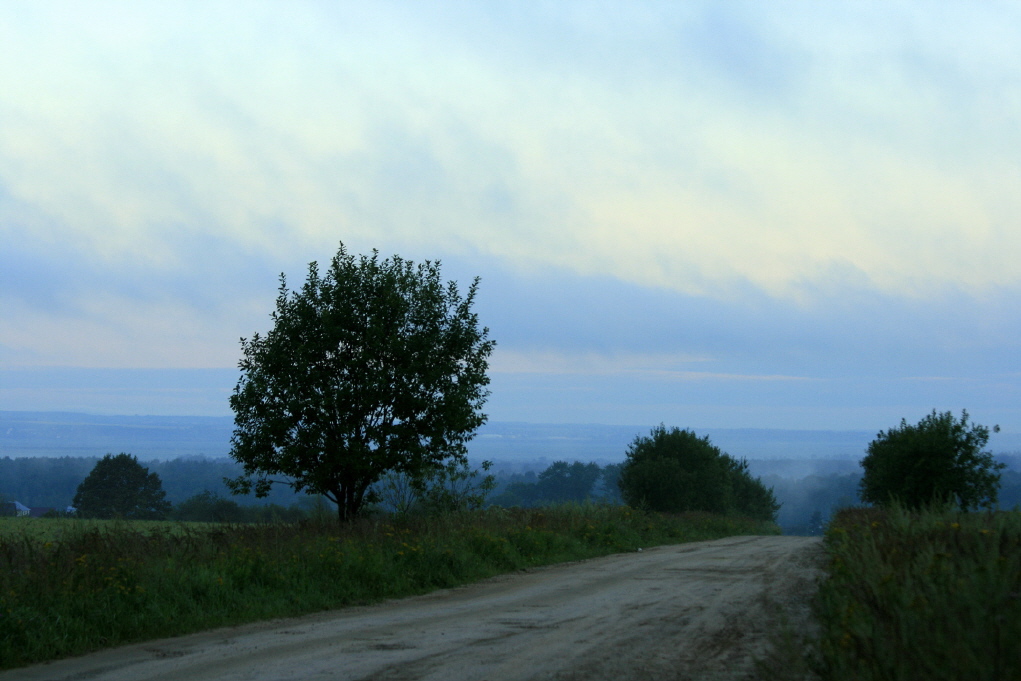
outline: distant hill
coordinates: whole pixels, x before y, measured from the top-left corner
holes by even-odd
[[[67,456],[100,457],[108,453],[128,452],[144,460],[200,456],[212,458],[226,457],[229,453],[233,422],[232,417],[122,416],[105,416],[60,412],[25,412],[1,411],[0,416],[0,456],[20,457],[27,456],[63,457]]]

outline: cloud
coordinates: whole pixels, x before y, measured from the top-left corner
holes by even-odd
[[[761,296],[752,302],[724,303],[663,289],[647,288],[605,277],[580,277],[567,270],[517,271],[488,258],[445,259],[443,275],[463,283],[481,274],[477,312],[498,344],[491,366],[492,392],[487,411],[493,419],[548,422],[667,423],[722,427],[871,428],[925,415],[933,408],[958,410],[965,407],[984,419],[1017,431],[1021,413],[1009,406],[1021,403],[1021,329],[1015,311],[1021,291],[1003,291],[998,299],[979,300],[962,293],[926,307],[867,289],[849,290],[828,306],[806,306]],[[239,357],[238,337],[269,329],[276,279],[266,271],[261,301],[230,294],[220,310],[182,304],[174,294],[162,299],[142,290],[137,298],[112,296],[119,289],[85,289],[72,312],[62,315],[5,306],[20,325],[5,328],[6,366],[40,364],[104,367],[222,367],[228,374]],[[224,405],[214,401],[231,383],[210,392],[209,381],[197,379],[190,392],[179,380],[173,392],[161,392],[159,373],[121,374],[115,384],[57,386],[53,377],[15,384],[4,377],[6,409],[47,400],[65,409],[113,411],[134,399],[151,406],[152,413],[224,413]],[[292,287],[301,285],[304,267],[287,273]],[[247,300],[247,308],[231,312],[228,303]]]
[[[781,388],[802,408],[822,396],[839,402],[840,388],[865,401],[864,377],[899,395],[949,400],[950,392],[1010,396],[1016,391],[1021,194],[1021,13],[1006,4],[953,6],[727,3],[542,3],[325,4],[267,4],[22,3],[0,7],[0,301],[5,319],[0,354],[4,363],[102,367],[224,367],[236,362],[237,338],[267,327],[279,271],[300,282],[309,261],[329,259],[341,239],[353,250],[443,260],[460,282],[481,274],[480,313],[497,338],[505,383],[542,378],[606,395],[626,377],[650,392],[620,388],[632,401],[675,404],[667,386],[755,384],[748,394],[767,401]],[[950,378],[926,394],[906,376]]]
[[[812,55],[796,42],[773,30],[766,12],[752,3],[723,5],[715,4],[705,6],[700,17],[690,25],[683,35],[689,53],[698,56],[700,65],[715,77],[732,82],[741,97],[749,95],[760,105],[786,101],[804,87]]]
[[[684,366],[706,361],[705,357],[669,354],[644,355],[640,354],[622,354],[610,355],[591,352],[543,351],[529,351],[513,350],[497,350],[491,363],[491,369],[496,372],[519,374],[572,374],[595,375],[644,374],[652,372],[667,371],[666,367]],[[677,372],[676,373],[694,374],[697,372]]]
[[[201,225],[252,250],[305,257],[343,237],[489,254],[717,297],[732,296],[745,280],[778,296],[796,295],[796,283],[846,261],[884,291],[923,296],[933,287],[962,284],[978,290],[1018,281],[1011,254],[1021,249],[1015,222],[1019,175],[1015,167],[1018,60],[992,62],[1015,48],[988,48],[980,10],[965,34],[927,30],[933,21],[902,8],[870,11],[846,25],[843,10],[790,12],[747,5],[598,9],[586,14],[540,6],[508,14],[493,5],[415,10],[386,5],[357,13],[304,4],[281,14],[271,6],[190,6],[145,10],[108,4],[84,15],[55,4],[25,11],[6,33],[5,104],[0,110],[0,179],[9,194],[54,216],[54,228],[107,258],[158,261],[164,253],[141,245]],[[892,17],[915,31],[882,31],[879,45],[870,33]],[[535,48],[543,57],[519,60]]]

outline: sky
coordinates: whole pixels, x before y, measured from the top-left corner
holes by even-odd
[[[939,411],[967,409],[976,422],[1021,433],[1021,11],[1009,2],[256,2],[60,2],[11,0],[0,5],[0,410],[57,410],[96,413],[228,415],[242,338],[268,330],[280,274],[299,287],[311,261],[328,262],[342,241],[350,251],[441,261],[445,277],[463,284],[481,278],[476,310],[495,341],[487,415],[495,421],[672,425],[698,428],[883,429]]]

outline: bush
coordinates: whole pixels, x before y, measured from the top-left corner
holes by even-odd
[[[230,499],[226,499],[210,491],[205,491],[189,498],[174,507],[169,516],[170,520],[187,522],[228,523],[273,523],[278,522],[291,523],[306,520],[317,513],[315,507],[304,509],[297,505],[286,507],[275,504],[251,505],[241,505]],[[307,498],[306,504],[315,503],[311,498]]]
[[[104,519],[119,518],[131,520],[162,520],[171,509],[159,476],[140,464],[135,457],[126,453],[115,455],[109,454],[103,457],[79,486],[72,503],[82,517]]]
[[[989,439],[989,428],[968,422],[968,414],[964,410],[959,421],[950,412],[938,413],[934,411],[915,425],[909,425],[903,418],[899,427],[880,433],[868,446],[867,455],[861,462],[864,472],[860,487],[860,498],[867,503],[886,504],[894,501],[915,509],[934,503],[954,503],[964,510],[982,506],[993,507],[996,503],[1000,479],[999,470],[1005,468],[1004,464],[995,462],[991,453],[981,451]],[[999,427],[994,425],[993,432],[999,432]]]
[[[495,476],[488,474],[493,464],[489,461],[482,462],[480,470],[471,468],[467,461],[452,460],[443,466],[429,469],[417,477],[401,472],[391,472],[375,485],[372,491],[383,511],[403,515],[414,513],[429,514],[472,511],[482,508],[486,505],[486,498],[495,486]]]
[[[231,522],[235,523],[244,521],[244,513],[238,503],[232,500],[222,498],[210,491],[204,491],[176,505],[170,515],[173,520],[197,522]]]
[[[736,460],[723,454],[729,465],[734,508],[738,514],[751,518],[774,521],[780,506],[775,497],[773,489],[766,487],[759,478],[753,478],[748,471],[748,464],[744,459]]]
[[[626,460],[620,471],[619,487],[625,502],[633,506],[661,512],[679,513],[691,511],[742,515],[756,519],[773,521],[779,508],[772,491],[748,473],[746,461],[732,458],[710,442],[708,437],[699,437],[694,432],[660,425],[647,437],[638,436],[629,447]]]

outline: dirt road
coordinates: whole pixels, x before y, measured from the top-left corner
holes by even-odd
[[[817,537],[735,537],[715,541],[662,547],[499,577],[485,582],[413,598],[304,617],[219,630],[114,649],[79,658],[0,673],[0,681],[134,681],[268,681],[328,679],[434,679],[438,681],[544,679],[750,679],[753,658],[764,653],[769,632],[777,626],[782,608],[795,625],[805,617],[822,550]]]

